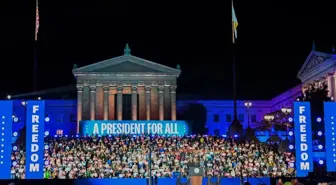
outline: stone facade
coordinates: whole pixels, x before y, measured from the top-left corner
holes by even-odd
[[[127,95],[131,95],[131,120],[176,120],[176,81],[182,70],[165,66],[143,59],[134,56],[130,54],[130,50],[127,45],[122,56],[100,62],[79,68],[74,69],[73,73],[77,81],[77,132],[79,129],[79,121],[84,120],[125,120],[122,115],[129,110],[123,106],[128,106],[123,103],[123,96]]]

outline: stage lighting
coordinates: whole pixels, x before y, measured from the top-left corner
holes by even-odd
[[[10,100],[11,99],[11,95],[7,95],[7,99]]]
[[[294,146],[293,145],[289,145],[289,149],[292,149],[290,150],[294,149]]]
[[[18,134],[19,133],[15,132],[13,134],[14,137],[18,136]]]
[[[15,162],[14,160],[12,163],[13,166],[16,166],[17,164],[16,160]]]
[[[41,97],[38,97],[38,100],[41,100]]]
[[[47,136],[49,136],[49,131],[45,131],[44,135]]]
[[[290,161],[289,166],[293,168],[294,167],[294,163],[292,161],[291,163]]]
[[[323,149],[323,145],[318,145],[318,149],[321,149],[319,150]]]
[[[293,131],[290,131],[288,132],[289,136],[293,136],[294,135]]]
[[[236,134],[233,136],[236,138],[239,136]]]
[[[24,106],[27,104],[25,103],[27,102],[23,101],[20,103]]]
[[[14,117],[13,120],[14,122],[18,122],[20,120],[16,117]]]
[[[226,135],[222,135],[222,137],[226,138],[228,136]]]
[[[13,151],[17,151],[18,147],[17,149],[17,146],[13,146]]]
[[[324,164],[324,161],[323,160],[319,160],[319,164],[322,165]]]
[[[323,119],[319,117],[315,120],[318,120],[316,121],[320,123],[322,120]]]
[[[44,147],[45,150],[48,150],[49,148],[48,144],[47,146],[46,144]]]
[[[323,132],[322,134],[322,131],[319,131],[317,132],[318,136],[322,136]]]
[[[288,120],[289,122],[293,122],[293,118],[291,117],[289,117]]]
[[[47,116],[45,119],[45,122],[49,122],[50,120],[49,116],[48,118]]]

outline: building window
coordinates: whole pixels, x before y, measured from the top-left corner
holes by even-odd
[[[56,121],[59,122],[64,122],[63,117],[65,116],[61,115],[58,115]]]
[[[257,120],[256,119],[256,115],[254,114],[252,115],[251,116],[251,122],[255,123]]]
[[[70,117],[70,121],[72,122],[76,122],[77,120],[76,115],[75,114],[71,114]]]
[[[226,114],[226,122],[231,122],[232,120],[232,116],[230,114]]]
[[[244,122],[244,114],[240,114],[239,113],[238,118],[240,122]]]
[[[219,115],[217,114],[214,115],[214,120],[212,121],[216,122],[219,122]]]
[[[63,130],[59,129],[56,131],[56,133],[58,136],[62,136],[63,134]]]

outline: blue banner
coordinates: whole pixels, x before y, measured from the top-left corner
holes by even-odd
[[[325,139],[326,143],[325,150],[327,172],[335,172],[336,170],[336,139],[335,135],[336,127],[336,102],[325,102],[324,105],[325,126]]]
[[[27,102],[26,135],[26,179],[39,179],[43,178],[44,172],[43,173],[44,157],[44,133],[45,105],[45,101],[29,101]]]
[[[177,135],[181,136],[189,134],[189,129],[187,123],[184,121],[117,121],[113,120],[111,121],[81,121],[80,126],[81,124],[81,135],[101,135],[99,136],[107,135],[118,135],[129,134],[134,135],[145,134],[164,135],[166,136]]]
[[[308,102],[294,102],[294,119],[295,126],[294,128],[295,132],[295,136],[296,158],[296,176],[299,177],[304,177],[308,175],[308,172],[312,172],[313,170],[313,159],[312,146],[313,148],[312,141],[312,133],[311,116],[310,103]]]
[[[1,124],[0,122],[1,127],[0,132],[0,171],[1,171],[0,175],[0,179],[11,179],[11,160],[12,140],[12,125],[13,105],[13,101],[0,101],[0,114]]]

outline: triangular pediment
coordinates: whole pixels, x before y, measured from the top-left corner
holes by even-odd
[[[305,62],[298,73],[298,78],[300,79],[304,76],[320,66],[327,62],[332,56],[332,55],[319,52],[315,51],[311,51],[311,52],[307,58]]]
[[[131,55],[124,55],[122,56],[110,59],[89,65],[78,68],[73,70],[74,75],[78,74],[89,73],[87,74],[94,73],[100,73],[104,74],[109,73],[158,73],[170,74],[178,77],[181,71],[178,69],[176,69],[156,63]]]
[[[120,72],[137,72],[135,73],[142,72],[156,72],[158,73],[163,72],[156,69],[143,66],[133,62],[127,61],[117,64],[94,70],[92,71],[95,72],[111,72],[115,73]]]

